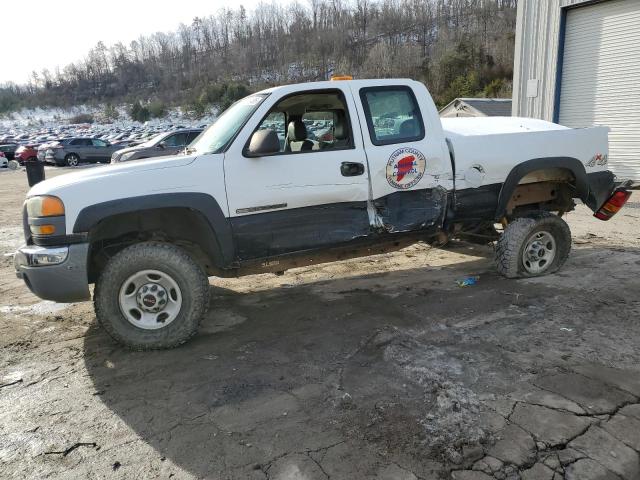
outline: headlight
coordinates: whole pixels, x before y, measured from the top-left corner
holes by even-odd
[[[27,199],[26,203],[27,213],[30,218],[61,216],[65,214],[64,204],[59,198],[52,196],[36,196]]]
[[[135,155],[136,152],[129,152],[122,155],[121,156],[119,161],[126,161],[128,160]]]

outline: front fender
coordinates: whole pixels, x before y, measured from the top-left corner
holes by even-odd
[[[124,198],[103,202],[85,207],[79,212],[73,227],[73,233],[81,233],[88,232],[96,226],[101,221],[115,215],[167,208],[188,208],[202,214],[209,224],[214,235],[219,249],[221,266],[231,265],[234,258],[234,243],[230,224],[216,200],[209,194],[197,192],[177,192],[175,193],[165,193]]]

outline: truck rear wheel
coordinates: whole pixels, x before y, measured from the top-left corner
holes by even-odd
[[[540,276],[555,272],[564,264],[571,250],[571,232],[566,222],[556,215],[545,212],[534,216],[517,218],[507,225],[496,245],[496,262],[498,271],[507,278],[522,278]]]
[[[207,275],[188,253],[175,245],[153,242],[144,242],[127,247],[111,258],[98,278],[94,294],[94,302],[97,319],[106,331],[118,342],[132,349],[141,350],[171,348],[186,342],[196,333],[201,319],[207,311],[209,300],[209,287]]]

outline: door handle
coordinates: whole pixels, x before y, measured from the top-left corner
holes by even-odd
[[[358,176],[364,174],[365,170],[363,163],[351,162],[342,162],[340,168],[342,176],[348,177],[349,176]]]

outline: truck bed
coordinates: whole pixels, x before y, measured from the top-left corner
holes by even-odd
[[[596,127],[581,129],[574,129],[541,120],[515,117],[484,117],[482,118],[443,118],[442,123],[445,136],[450,140],[454,149],[456,164],[456,180],[458,189],[471,188],[503,182],[507,175],[516,165],[532,159],[554,157],[568,157],[578,159],[585,167],[587,174],[607,170],[608,146],[608,127]],[[599,162],[591,161],[598,155]]]

